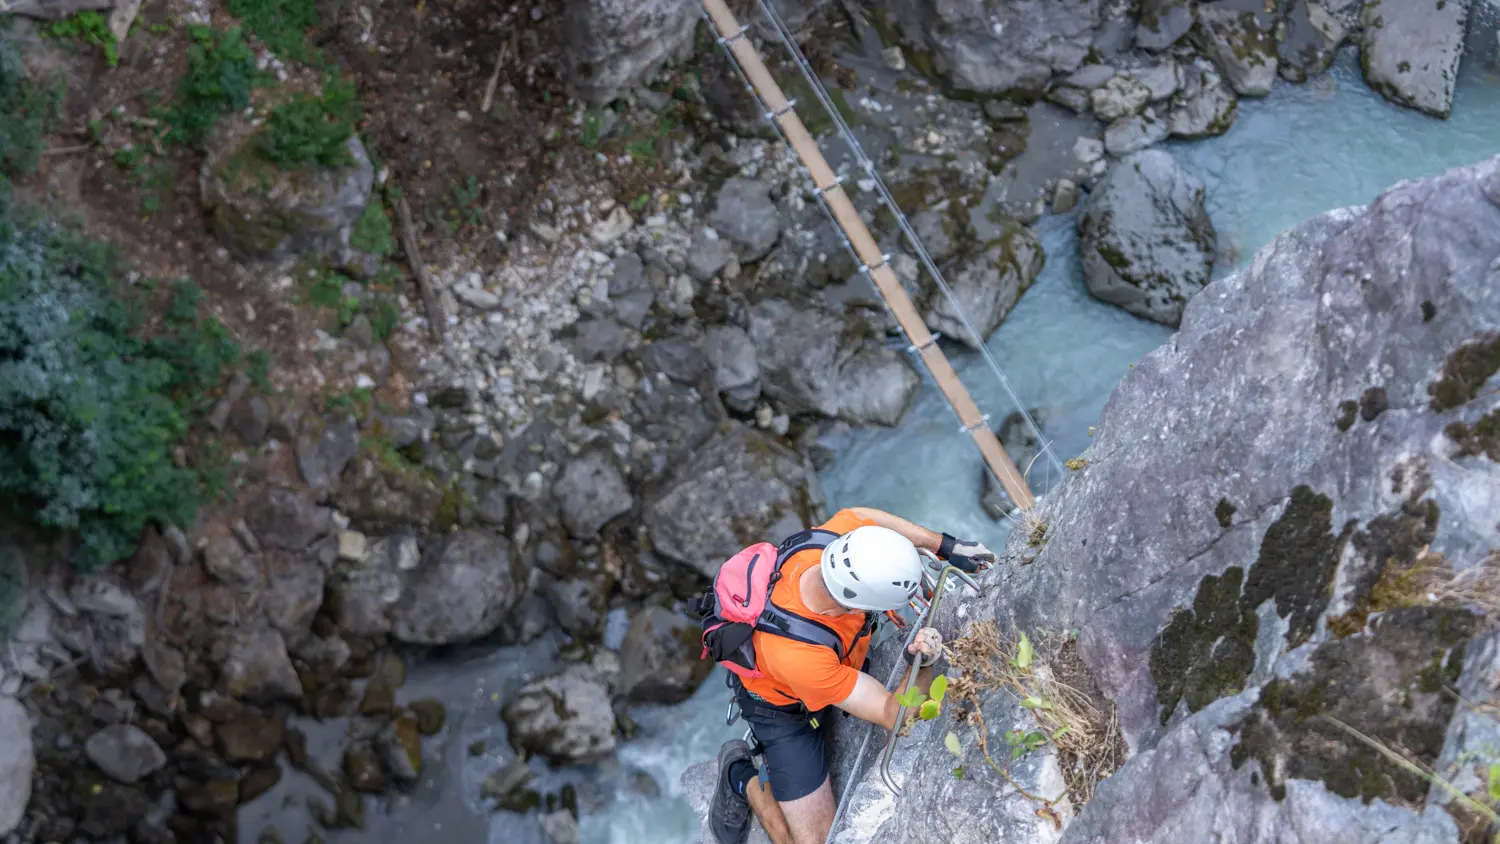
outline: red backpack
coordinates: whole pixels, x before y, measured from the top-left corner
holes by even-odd
[[[779,548],[768,543],[760,543],[744,549],[721,566],[712,588],[700,598],[698,606],[704,630],[702,658],[711,658],[742,679],[751,679],[765,676],[758,667],[753,646],[753,634],[757,631],[832,649],[841,661],[847,656],[840,635],[825,624],[789,611],[770,601],[771,592],[781,576],[781,567],[795,554],[809,550],[820,551],[839,538],[839,534],[820,529],[800,531],[786,539]],[[855,642],[872,631],[875,614],[867,613],[866,623]]]

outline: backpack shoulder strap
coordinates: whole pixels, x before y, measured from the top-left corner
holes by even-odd
[[[766,609],[757,621],[757,628],[781,637],[814,645],[827,647],[836,653],[841,662],[846,656],[842,640],[838,633],[826,625],[784,609],[768,598]],[[797,532],[784,540],[779,548],[776,562],[778,578],[781,566],[794,555],[809,550],[822,550],[839,538],[841,534],[818,528],[814,528]]]

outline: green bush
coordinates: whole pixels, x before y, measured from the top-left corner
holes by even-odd
[[[57,225],[7,214],[0,218],[0,500],[11,518],[28,519],[47,530],[76,535],[75,564],[84,569],[93,569],[131,554],[142,530],[150,522],[191,523],[200,499],[200,485],[194,471],[174,464],[173,447],[182,439],[197,408],[237,354],[217,321],[201,316],[193,289],[182,283],[173,290],[173,304],[150,340],[137,338],[137,314],[117,288],[115,260],[107,249]]]
[[[315,0],[229,0],[229,11],[273,52],[282,57],[303,61],[312,57],[306,38],[308,30],[319,22]]]
[[[71,17],[48,23],[43,26],[43,32],[53,38],[61,40],[74,40],[102,48],[107,64],[112,68],[118,64],[118,43],[109,27],[107,17],[99,11],[85,11]]]
[[[22,621],[26,608],[27,576],[24,560],[12,550],[8,548],[0,548],[0,642]]]
[[[244,108],[249,104],[251,91],[259,77],[254,56],[237,27],[222,32],[201,25],[189,28],[192,41],[188,51],[187,70],[178,82],[176,100],[163,116],[170,128],[167,137],[171,142],[200,146],[223,114]]]
[[[56,113],[61,93],[54,87],[40,86],[28,79],[23,61],[7,32],[0,30],[0,178],[29,173],[34,170],[42,147],[42,138]]]
[[[355,222],[350,235],[350,245],[359,250],[381,257],[393,254],[395,250],[395,242],[392,223],[378,194],[370,196],[359,218]]]
[[[298,169],[313,165],[333,167],[352,163],[346,144],[363,112],[352,82],[332,75],[326,78],[321,96],[302,95],[274,108],[255,140],[255,150],[261,158],[282,169]]]

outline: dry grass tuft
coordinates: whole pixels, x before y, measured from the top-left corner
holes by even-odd
[[[1463,571],[1455,571],[1446,565],[1442,556],[1424,550],[1411,574],[1415,591],[1432,604],[1460,606],[1492,620],[1500,619],[1500,550],[1492,551],[1487,559],[1477,567]]]
[[[1081,806],[1091,799],[1098,784],[1124,763],[1125,748],[1113,706],[1101,697],[1070,636],[1039,634],[1036,640],[1029,640],[1032,653],[1030,660],[1017,660],[1023,634],[1013,625],[1005,635],[993,620],[972,624],[963,637],[952,643],[947,657],[963,674],[950,680],[949,695],[970,705],[971,715],[977,715],[980,701],[989,694],[1003,689],[1027,705],[1040,731],[1049,736],[1059,752],[1063,774],[1075,806]]]

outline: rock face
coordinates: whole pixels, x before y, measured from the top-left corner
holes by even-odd
[[[539,754],[555,762],[563,764],[597,761],[613,753],[616,744],[615,720],[606,683],[593,669],[582,666],[572,666],[562,672],[524,686],[501,712],[510,734],[510,742],[516,749]]]
[[[782,299],[768,299],[757,304],[751,311],[748,333],[756,348],[764,395],[780,404],[790,414],[816,414],[860,424],[894,425],[905,411],[918,386],[918,378],[905,359],[870,336],[860,333],[858,323],[848,323],[833,313],[811,305],[799,305]]]
[[[672,0],[567,0],[566,11],[570,39],[566,55],[570,86],[578,96],[599,105],[607,104],[629,88],[644,84],[669,61],[683,58],[690,53],[694,28],[699,18],[694,5]]]
[[[1195,21],[1194,12],[1194,0],[1142,0],[1135,39],[1138,46],[1148,50],[1163,50],[1173,45],[1192,28]]]
[[[761,541],[776,542],[811,523],[808,507],[808,478],[798,456],[769,437],[738,424],[699,447],[666,485],[663,492],[648,504],[643,518],[657,552],[711,578],[724,561],[746,546]]]
[[[1098,689],[1096,706],[1113,706],[1129,758],[1084,805],[1062,812],[1062,830],[1021,817],[1036,807],[1000,784],[973,792],[984,765],[970,764],[964,781],[933,775],[954,765],[944,735],[955,729],[965,762],[973,762],[972,731],[945,711],[935,722],[918,723],[897,750],[891,769],[906,791],[893,797],[871,772],[855,772],[848,820],[831,839],[846,844],[896,840],[916,828],[944,841],[1176,842],[1231,838],[1241,842],[1459,841],[1459,824],[1429,796],[1430,785],[1337,726],[1344,724],[1437,769],[1496,733],[1482,731],[1446,689],[1492,701],[1499,638],[1462,598],[1437,597],[1422,578],[1464,578],[1500,566],[1495,515],[1500,512],[1500,464],[1471,446],[1475,430],[1500,416],[1500,162],[1500,158],[1431,179],[1400,184],[1367,207],[1335,210],[1279,236],[1244,270],[1212,284],[1189,303],[1175,339],[1139,361],[1111,396],[1083,464],[1035,512],[1043,531],[1013,532],[1005,558],[1035,557],[1028,565],[1003,564],[983,576],[988,598],[959,593],[936,620],[947,638],[989,619],[1025,630],[1077,630],[1076,655]],[[1005,690],[979,695],[990,742],[1036,723]],[[1012,777],[1033,793],[1058,794],[1056,761],[1045,747],[1012,764]],[[848,747],[840,721],[834,760]],[[1483,777],[1468,769],[1463,787],[1478,787]]]
[[[30,797],[34,764],[30,717],[24,707],[15,699],[0,697],[0,835],[10,833],[21,820]]]
[[[255,135],[236,118],[213,141],[199,177],[202,201],[216,235],[230,248],[250,258],[275,259],[298,253],[333,254],[346,245],[353,225],[364,209],[374,182],[374,169],[358,136],[351,135],[346,144],[349,164],[333,168],[282,169],[260,159],[249,149]]]
[[[281,700],[293,700],[301,698],[302,690],[300,680],[292,664],[281,634],[267,626],[257,628],[236,630],[228,640],[221,670],[224,689],[231,696],[259,703],[271,703]]]
[[[1263,96],[1270,93],[1277,75],[1278,57],[1273,31],[1276,19],[1261,0],[1225,0],[1217,3],[1200,3],[1197,8],[1197,25],[1192,37],[1195,43],[1217,66],[1234,91],[1241,96]]]
[[[596,534],[607,522],[631,510],[634,500],[613,456],[606,451],[594,449],[582,453],[567,464],[554,487],[554,496],[557,500],[564,523],[575,536],[586,537]]]
[[[935,71],[957,90],[984,95],[1041,96],[1052,76],[1076,71],[1087,55],[1100,22],[1102,4],[1097,0],[880,0],[875,4],[879,20],[900,38],[918,68]]]
[[[631,702],[670,704],[681,703],[690,697],[715,666],[712,662],[701,658],[701,627],[684,615],[658,607],[645,607],[634,615],[621,647],[621,691]]]
[[[974,339],[963,327],[958,314],[966,315],[983,342],[997,328],[1040,273],[1045,261],[1045,252],[1031,229],[1006,219],[999,235],[989,241],[976,258],[959,263],[958,270],[949,277],[948,281],[959,307],[957,312],[947,297],[940,294],[932,297],[926,322],[932,330],[974,347]]]
[[[1445,2],[1401,2],[1397,0],[1373,0],[1365,5],[1361,59],[1366,81],[1375,90],[1392,102],[1444,118],[1450,113],[1472,0],[1449,0]]]
[[[1216,235],[1204,206],[1204,186],[1164,151],[1149,150],[1127,157],[1114,166],[1091,194],[1079,221],[1085,281],[1091,294],[1145,318],[1173,326],[1178,324],[1187,301],[1210,281],[1216,249]]]
[[[391,609],[391,632],[399,641],[421,645],[444,645],[466,643],[494,631],[524,593],[524,581],[508,551],[504,539],[486,534],[466,531],[454,534],[435,552],[431,551],[407,584],[402,601]]]
[[[755,345],[745,330],[737,326],[713,326],[707,333],[707,352],[714,378],[715,386],[728,409],[739,413],[751,413],[761,392],[760,371]]]
[[[771,200],[769,185],[752,179],[734,178],[727,181],[718,193],[714,210],[708,219],[718,235],[731,241],[739,248],[741,262],[755,262],[770,252],[780,234],[780,220],[775,203]],[[705,263],[695,268],[700,276],[707,267]]]

